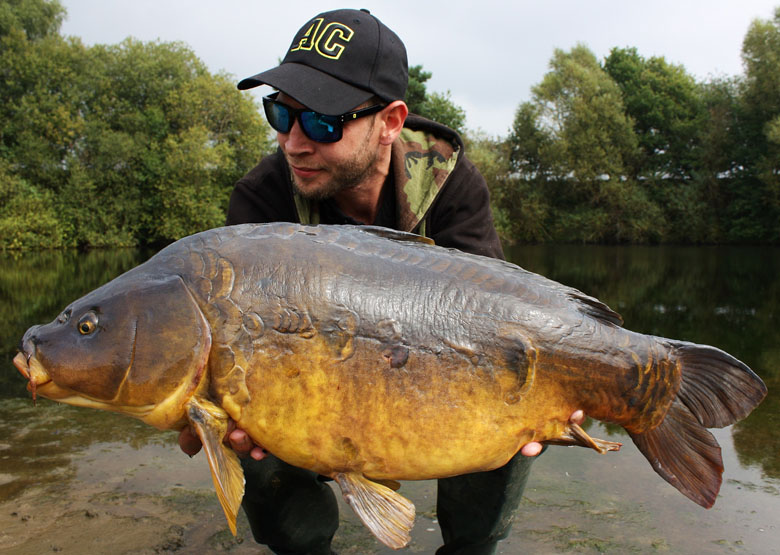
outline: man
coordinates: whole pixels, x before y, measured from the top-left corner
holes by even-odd
[[[268,121],[277,132],[279,149],[238,181],[232,194],[226,223],[287,221],[316,224],[373,224],[426,235],[439,245],[502,259],[501,246],[493,225],[486,182],[464,154],[463,142],[453,130],[408,113],[404,98],[408,80],[406,50],[400,39],[377,19],[363,10],[338,10],[317,15],[299,30],[280,66],[239,82],[239,90],[266,84],[278,90],[262,100]],[[227,440],[242,455],[247,487],[243,502],[255,539],[280,554],[330,554],[330,542],[338,526],[338,508],[331,488],[315,473],[288,465],[254,445],[241,429],[229,432]],[[445,543],[437,554],[493,554],[498,541],[506,536],[530,471],[531,457],[542,451],[539,443],[530,443],[504,467],[492,471],[438,480],[437,512]],[[200,448],[198,440],[186,428],[179,437],[183,451],[193,455]]]

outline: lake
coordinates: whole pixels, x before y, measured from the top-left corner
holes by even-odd
[[[582,448],[550,447],[535,465],[510,538],[501,543],[501,553],[552,553],[571,552],[776,553],[780,538],[780,249],[764,247],[669,247],[523,246],[506,249],[510,261],[599,298],[623,316],[626,327],[640,332],[714,345],[746,362],[767,382],[768,397],[751,416],[733,427],[712,431],[722,446],[725,469],[721,493],[713,509],[704,511],[658,477],[622,430],[591,422],[590,435],[625,443],[622,451],[602,456]],[[29,325],[51,321],[69,302],[145,259],[150,252],[129,249],[81,252],[0,253],[0,552],[17,554],[49,552],[155,553],[161,551],[259,553],[242,515],[236,539],[229,534],[211,485],[206,462],[202,454],[190,459],[177,450],[175,432],[160,432],[124,416],[56,404],[43,399],[34,407],[24,381],[11,363],[18,341]],[[435,513],[435,483],[405,483],[401,491],[417,504],[418,516],[409,552],[433,553],[440,540]],[[374,541],[346,508],[334,545],[339,553],[391,553]]]

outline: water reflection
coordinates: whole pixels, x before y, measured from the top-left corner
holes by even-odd
[[[52,486],[71,478],[76,469],[71,466],[72,456],[97,442],[117,442],[137,449],[152,444],[170,444],[170,432],[163,432],[134,419],[121,415],[68,406],[44,399],[38,401],[38,406],[33,406],[28,394],[26,398],[0,400],[0,477],[8,478],[0,481],[0,499],[9,499],[32,486]]]
[[[732,427],[735,448],[741,465],[758,465],[766,477],[780,479],[780,249],[760,247],[667,247],[529,246],[510,249],[507,254],[512,261],[530,270],[575,287],[602,300],[624,317],[625,327],[639,332],[717,346],[742,360],[764,379],[769,391],[766,399],[750,416]]]
[[[23,333],[32,325],[47,323],[54,319],[66,305],[146,259],[152,253],[139,249],[105,249],[86,252],[74,251],[0,252],[0,397],[18,397],[23,394],[25,386],[11,362]]]
[[[758,465],[768,478],[780,478],[780,291],[780,250],[771,248],[539,246],[508,249],[508,257],[521,266],[577,288],[604,301],[623,316],[627,327],[636,331],[718,346],[746,362],[768,383],[769,396],[750,417],[733,427],[734,444],[742,465]],[[0,253],[0,398],[0,437],[1,461],[25,461],[62,467],[69,451],[99,439],[132,442],[154,441],[157,431],[124,417],[47,403],[45,410],[32,411],[24,382],[11,363],[21,336],[30,325],[47,322],[54,318],[68,303],[149,257],[147,252],[125,249],[81,253],[73,251],[32,253],[21,256]],[[0,482],[0,495],[9,494],[21,484]],[[13,471],[0,463],[0,475]]]

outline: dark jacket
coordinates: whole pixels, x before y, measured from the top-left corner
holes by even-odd
[[[411,114],[406,121],[402,132],[391,148],[391,170],[388,180],[392,189],[392,196],[383,195],[390,208],[380,212],[392,214],[391,221],[378,221],[377,224],[430,237],[438,245],[496,258],[503,258],[500,242],[494,228],[486,183],[474,165],[467,159],[462,139],[452,129]],[[268,156],[237,183],[231,196],[227,219],[227,225],[281,221],[311,224],[331,224],[354,223],[331,204],[309,201],[294,193],[288,167],[279,149],[275,154]]]

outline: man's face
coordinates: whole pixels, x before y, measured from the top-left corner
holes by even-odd
[[[342,140],[334,143],[320,143],[310,140],[303,132],[297,119],[289,133],[277,133],[277,139],[289,166],[294,187],[298,193],[307,198],[318,200],[329,198],[342,191],[356,187],[366,180],[375,171],[379,154],[379,132],[375,123],[375,116],[368,116],[344,124]],[[302,105],[283,93],[279,93],[278,100],[292,107],[302,108]]]

